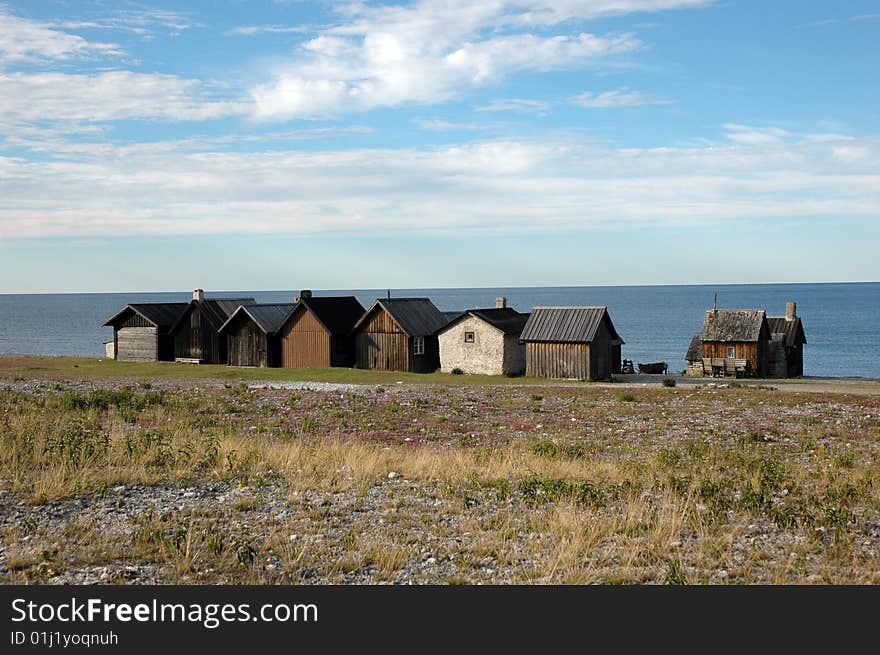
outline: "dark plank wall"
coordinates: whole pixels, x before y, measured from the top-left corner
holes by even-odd
[[[288,368],[322,368],[331,366],[331,340],[328,334],[310,311],[298,310],[297,315],[283,327],[280,335],[281,365]]]
[[[266,367],[271,365],[270,360],[267,336],[249,320],[239,319],[228,330],[227,338],[228,358],[228,363],[233,366],[243,366]]]
[[[358,368],[383,370],[410,371],[410,339],[399,327],[384,310],[378,307],[361,327],[355,336],[356,364]]]
[[[191,306],[186,311],[173,336],[175,357],[200,359],[203,363],[222,364],[227,363],[227,340],[225,336],[221,337],[202,314],[201,309],[197,306]]]
[[[553,378],[590,380],[590,344],[540,343],[531,342],[526,344],[526,375]]]

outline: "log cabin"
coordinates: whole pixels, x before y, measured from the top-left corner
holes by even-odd
[[[450,314],[443,314],[428,298],[377,299],[358,321],[354,327],[356,362],[358,368],[426,373],[436,371],[440,366],[437,332],[449,321]]]
[[[258,367],[277,367],[282,365],[281,342],[278,332],[291,312],[297,306],[293,303],[249,304],[240,306],[219,329],[219,334],[227,339],[227,358],[229,366]]]
[[[227,339],[219,334],[219,329],[240,306],[256,304],[254,298],[206,298],[203,289],[196,289],[193,293],[193,299],[171,329],[171,334],[174,346],[174,360],[208,364],[227,364]]]
[[[757,377],[766,377],[767,371],[768,343],[770,339],[770,333],[765,311],[760,309],[711,309],[707,310],[700,336],[702,347],[703,359],[712,360],[712,366],[721,373]]]
[[[620,347],[624,342],[617,332],[605,306],[586,306],[582,307],[535,307],[524,327],[521,337],[526,347],[526,374],[532,376],[567,379],[588,380],[610,380],[614,372],[620,370]]]
[[[281,355],[281,367],[292,368],[352,367],[355,362],[355,340],[352,331],[358,320],[364,315],[365,309],[354,296],[334,297],[314,297],[310,290],[302,290],[295,306],[285,319],[278,332]]]
[[[172,361],[174,357],[174,343],[170,333],[172,327],[188,306],[186,302],[181,303],[146,303],[128,304],[121,310],[104,322],[103,326],[113,327],[114,333],[112,346],[108,343],[106,349],[107,355],[119,361]]]

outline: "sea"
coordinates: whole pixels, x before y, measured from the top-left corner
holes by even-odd
[[[806,333],[804,368],[805,376],[880,378],[880,283],[823,283],[807,284],[535,287],[497,288],[390,289],[392,297],[428,297],[443,311],[493,307],[497,296],[506,296],[509,306],[526,313],[536,306],[606,305],[618,332],[625,341],[621,355],[636,362],[668,362],[670,372],[685,369],[685,354],[692,335],[700,330],[706,310],[712,307],[716,293],[719,308],[761,308],[770,316],[784,316],[786,301],[795,301]],[[0,354],[103,356],[103,342],[112,340],[112,330],[101,324],[128,303],[190,301],[192,292],[125,293],[39,294],[0,294]],[[206,292],[207,297],[252,297],[258,302],[292,302],[298,290],[264,291]],[[314,295],[355,295],[366,308],[389,290],[313,290]]]

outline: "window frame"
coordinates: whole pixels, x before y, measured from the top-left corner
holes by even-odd
[[[735,347],[733,346],[727,346],[726,350],[727,356],[727,358],[731,359],[735,358]]]
[[[475,332],[473,331],[465,331],[464,334],[464,343],[469,343],[471,344],[475,343]]]
[[[425,340],[423,336],[414,336],[413,339],[413,355],[416,356],[424,355],[425,351]]]

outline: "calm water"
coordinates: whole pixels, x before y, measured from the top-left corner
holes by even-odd
[[[784,315],[786,300],[796,300],[809,343],[805,346],[805,374],[817,376],[856,376],[880,378],[880,283],[824,284],[524,288],[492,289],[426,289],[392,290],[392,296],[429,296],[442,311],[493,306],[496,296],[507,296],[509,305],[523,312],[539,305],[607,305],[616,327],[625,341],[623,356],[636,362],[668,361],[672,370],[684,369],[684,356],[692,334],[700,329],[705,310],[711,307],[714,293],[718,292],[719,308],[765,308],[769,315]],[[112,331],[99,325],[128,302],[189,301],[191,293],[130,293],[122,294],[78,294],[0,295],[0,354],[103,355],[102,341],[112,339]],[[259,302],[290,302],[296,291],[208,292],[208,296],[228,295],[253,297]],[[366,307],[385,290],[315,291],[316,295],[356,295]]]

